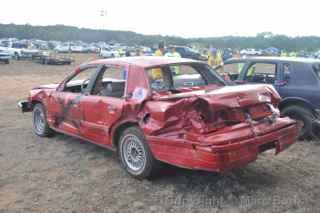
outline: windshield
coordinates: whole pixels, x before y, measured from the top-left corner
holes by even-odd
[[[169,91],[178,93],[186,89],[202,89],[209,85],[224,86],[225,84],[224,80],[218,75],[208,66],[206,64],[194,63],[188,64],[176,64],[164,66],[148,69],[147,72],[149,79],[149,84],[152,91],[160,92],[161,91]]]

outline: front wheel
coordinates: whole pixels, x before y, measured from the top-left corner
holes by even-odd
[[[43,137],[47,137],[52,135],[53,134],[53,130],[51,129],[50,128],[47,122],[46,113],[43,104],[39,103],[37,103],[33,108],[33,130],[36,135]]]
[[[126,171],[131,175],[136,178],[141,179],[148,178],[152,178],[155,174],[158,169],[159,163],[153,156],[150,150],[142,131],[137,127],[128,127],[123,133],[120,138],[118,149],[118,152],[121,164]]]

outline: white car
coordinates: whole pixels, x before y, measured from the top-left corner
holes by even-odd
[[[118,51],[110,49],[104,48],[102,48],[99,53],[99,56],[103,58],[111,58],[120,57],[120,55]]]
[[[11,56],[12,57],[16,59],[20,59],[22,56],[22,49],[7,47],[0,46],[0,50],[8,52]]]
[[[262,52],[258,50],[252,49],[244,49],[240,51],[240,54],[243,55],[252,55],[257,56],[262,55]]]
[[[74,46],[72,46],[70,47],[71,51],[75,53],[79,53],[84,52],[84,47],[76,45]]]
[[[61,45],[57,46],[53,49],[57,52],[60,53],[64,53],[69,52],[70,48],[70,46],[68,45]]]

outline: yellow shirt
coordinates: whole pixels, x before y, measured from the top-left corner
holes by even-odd
[[[161,68],[155,68],[151,70],[153,80],[154,79],[161,79],[162,77],[162,72]],[[155,51],[154,55],[157,56],[163,56],[163,54],[161,50],[159,49]]]
[[[157,56],[163,56],[163,54],[161,50],[159,49],[155,51],[154,55]]]
[[[221,56],[220,58],[218,54],[214,55],[216,56],[209,55],[208,60],[208,65],[212,66],[216,66],[221,64],[222,62]]]

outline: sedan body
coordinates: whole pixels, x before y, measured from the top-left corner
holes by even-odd
[[[265,85],[226,86],[225,82],[205,63],[188,59],[149,56],[151,57],[133,57],[97,60],[80,66],[69,76],[59,84],[46,85],[37,87],[31,90],[27,101],[22,101],[18,103],[24,112],[33,111],[33,128],[35,133],[40,136],[48,136],[54,131],[78,137],[107,148],[117,151],[121,162],[126,171],[135,177],[142,178],[150,177],[155,173],[159,161],[185,168],[221,172],[244,166],[256,159],[259,153],[269,149],[275,149],[276,155],[292,144],[296,139],[299,127],[295,121],[287,117],[280,117],[277,108],[280,98],[278,94],[272,87]]]

